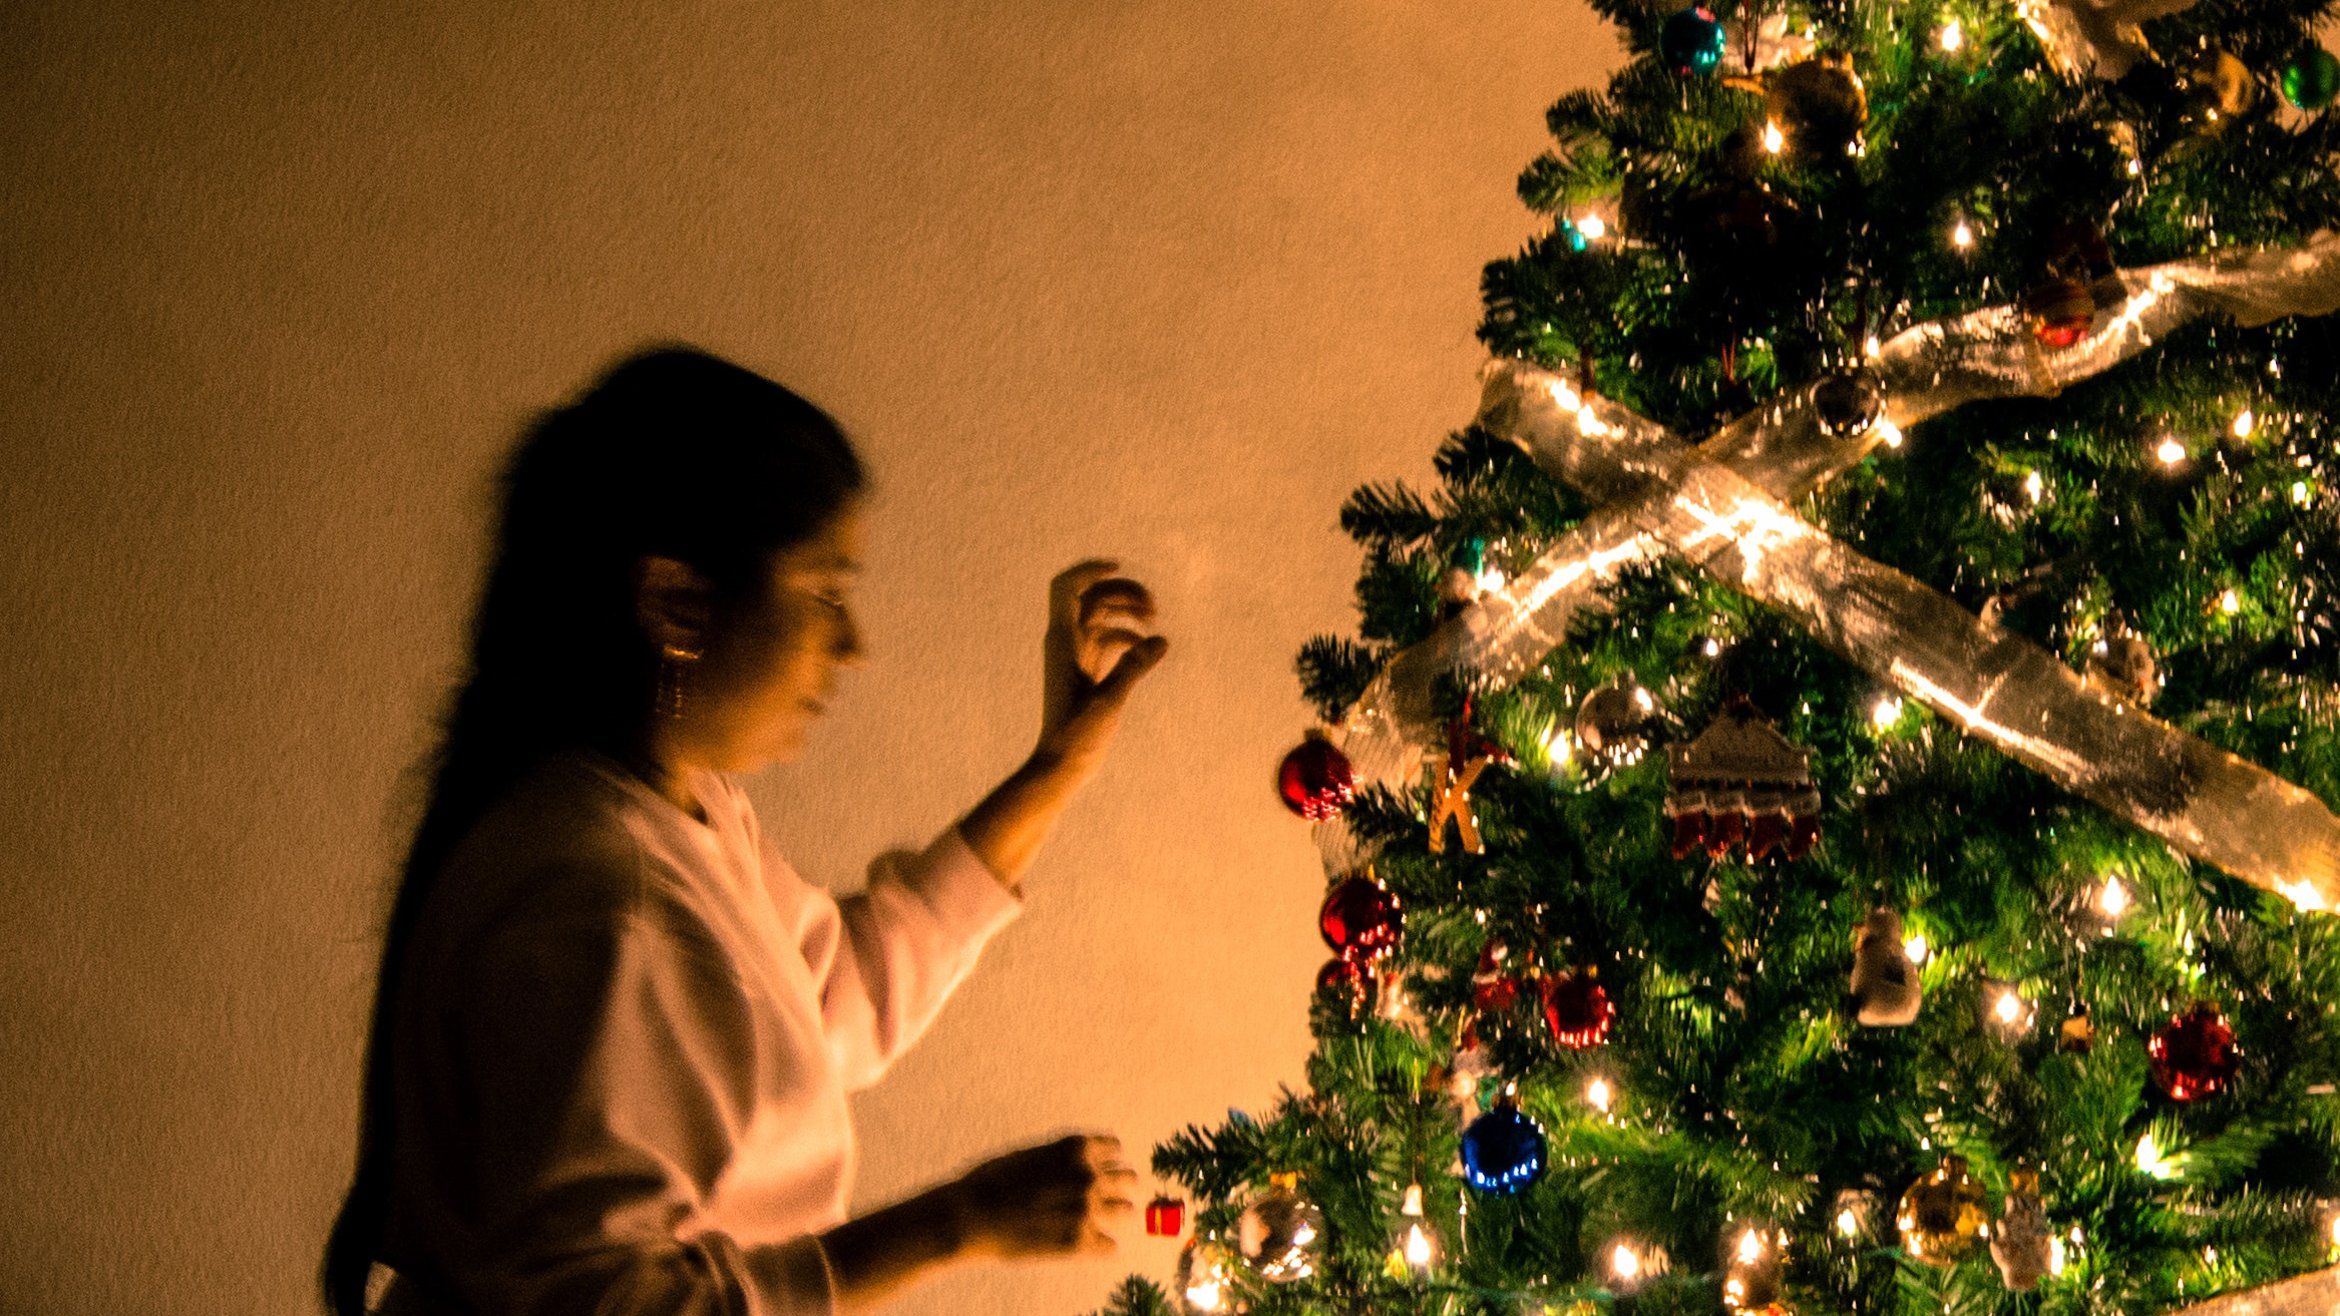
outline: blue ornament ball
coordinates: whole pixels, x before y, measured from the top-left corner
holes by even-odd
[[[1546,1167],[1548,1145],[1545,1133],[1533,1119],[1512,1106],[1492,1109],[1473,1121],[1460,1139],[1465,1179],[1476,1190],[1502,1195],[1515,1195],[1540,1178]]]
[[[1662,58],[1679,73],[1688,75],[1713,73],[1720,65],[1728,45],[1724,25],[1706,8],[1695,5],[1670,16],[1660,32],[1660,51]]]

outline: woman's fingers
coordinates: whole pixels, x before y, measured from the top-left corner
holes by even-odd
[[[1118,617],[1137,622],[1150,621],[1155,613],[1155,602],[1149,590],[1137,580],[1117,576],[1097,580],[1085,587],[1079,597],[1077,620],[1083,627],[1104,624],[1111,618]]]
[[[1167,638],[1155,636],[1134,642],[1121,656],[1112,669],[1098,685],[1094,698],[1095,705],[1117,711],[1137,682],[1161,662],[1169,646]]]
[[[1092,588],[1109,579],[1118,568],[1118,562],[1108,559],[1089,559],[1066,569],[1052,579],[1049,589],[1050,626],[1070,629],[1079,625],[1082,617],[1083,599]]]

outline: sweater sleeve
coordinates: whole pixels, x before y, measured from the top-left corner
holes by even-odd
[[[946,999],[972,968],[986,942],[1020,912],[1020,901],[983,865],[954,826],[920,854],[892,853],[877,860],[865,891],[838,902],[847,942],[829,965],[822,991],[824,1022],[840,1075],[850,1090],[869,1086],[924,1033]]]
[[[705,926],[683,910],[586,902],[500,927],[474,950],[454,1040],[468,1055],[476,1117],[472,1273],[451,1276],[473,1309],[523,1316],[827,1316],[834,1308],[833,1279],[819,1242],[809,1237],[752,1249],[701,1225],[709,1197],[749,1118],[758,1063],[772,1063],[734,972]]]

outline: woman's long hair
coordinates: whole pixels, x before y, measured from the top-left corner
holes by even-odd
[[[549,754],[583,747],[622,755],[637,747],[652,709],[659,658],[636,618],[637,571],[646,556],[668,556],[693,568],[714,587],[719,608],[764,588],[775,553],[812,537],[862,489],[864,473],[842,431],[826,413],[775,382],[700,351],[668,347],[641,352],[612,367],[577,401],[543,416],[524,436],[502,477],[500,519],[487,578],[472,622],[468,673],[454,696],[438,747],[425,764],[428,792],[388,917],[362,1086],[358,1158],[353,1181],[327,1245],[320,1277],[326,1306],[336,1316],[361,1316],[390,1205],[394,1116],[393,1020],[404,953],[440,869],[473,823]]]

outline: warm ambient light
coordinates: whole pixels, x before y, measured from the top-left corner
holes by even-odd
[[[1974,232],[1967,221],[1962,218],[1957,221],[1949,236],[1953,247],[1963,251],[1971,248],[1975,240]]]
[[[1476,588],[1482,593],[1490,593],[1501,589],[1507,581],[1502,570],[1490,567],[1480,572],[1475,581]]]
[[[1839,1234],[1848,1239],[1858,1237],[1861,1227],[1861,1221],[1858,1213],[1852,1207],[1848,1206],[1840,1210],[1836,1218],[1836,1226]]]
[[[2166,465],[2175,465],[2183,461],[2187,455],[2186,447],[2174,437],[2165,437],[2156,448],[2156,455],[2160,461]]]
[[[1881,419],[1874,425],[1874,431],[1889,449],[1901,447],[1904,437],[1902,431],[1890,420]]]
[[[1586,239],[1596,241],[1605,236],[1606,232],[1605,221],[1597,214],[1587,213],[1575,219],[1575,227]]]
[[[1941,49],[1946,52],[1955,52],[1963,46],[1963,31],[1961,22],[1954,18],[1943,25],[1936,36]]]
[[[2237,614],[2240,610],[2241,604],[2240,596],[2236,590],[2230,587],[2224,590],[2218,599],[2218,606],[2221,612],[2229,616]]]
[[[2255,412],[2246,406],[2232,421],[2231,431],[2237,439],[2248,439],[2255,432],[2256,422]]]
[[[1597,1110],[1606,1113],[1610,1110],[1614,1095],[1610,1085],[1604,1078],[1596,1077],[1588,1082],[1585,1091],[1586,1102]]]
[[[1914,964],[1922,964],[1928,956],[1930,948],[1924,934],[1912,934],[1905,940],[1904,951],[1907,958]]]
[[[1783,151],[1785,139],[1783,130],[1776,121],[1766,120],[1763,132],[1763,146],[1768,153],[1776,155]]]
[[[1756,1230],[1750,1227],[1742,1236],[1737,1246],[1738,1259],[1743,1264],[1752,1265],[1761,1260],[1764,1249],[1762,1235]]]
[[[2098,897],[2097,906],[2107,919],[2116,921],[2123,917],[2133,903],[2131,894],[2116,876],[2108,876]]]
[[[1640,1277],[1642,1270],[1642,1258],[1626,1243],[1619,1243],[1613,1249],[1610,1260],[1612,1274],[1620,1281],[1630,1282]]]
[[[2036,504],[2044,500],[2045,483],[2042,474],[2035,469],[2027,473],[2024,483],[2024,489],[2031,502]]]
[[[1900,719],[1902,712],[1902,701],[1897,697],[1888,695],[1880,697],[1872,708],[1872,721],[1874,726],[1879,729],[1891,727]]]
[[[2309,501],[2310,489],[2305,481],[2296,481],[2291,487],[2290,493],[2292,501],[2299,505],[2304,505]]]

